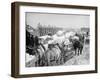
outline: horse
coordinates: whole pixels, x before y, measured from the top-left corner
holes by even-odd
[[[78,38],[76,39],[70,39],[71,43],[72,41],[73,48],[75,52],[75,55],[77,55],[77,51],[78,51],[78,55],[82,54],[83,47],[84,45],[84,41],[82,37],[80,36],[74,36]]]
[[[78,55],[82,54],[83,46],[82,42],[81,42],[77,40],[75,41],[74,41],[73,45],[75,52],[75,56],[77,53],[77,49],[78,51]]]
[[[44,66],[45,62],[44,57],[45,59],[45,51],[46,51],[44,46],[41,44],[39,44],[37,48],[35,50],[35,55],[37,59],[36,64],[36,66]]]
[[[35,38],[35,43],[33,48],[32,46],[30,50],[28,47],[27,51],[30,55],[34,55],[36,59],[35,66],[42,66],[44,62],[44,57],[43,59],[45,51],[46,50],[44,45],[42,44],[40,38],[39,40],[38,36],[35,36],[34,40]]]
[[[50,44],[48,45],[48,49],[45,53],[46,63],[47,66],[53,66],[54,64],[51,64],[55,62],[55,66],[56,64],[57,66],[60,62],[61,55],[60,57],[61,53],[61,51],[59,47],[57,46],[59,45],[54,44]]]

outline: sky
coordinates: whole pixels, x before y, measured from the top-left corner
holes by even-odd
[[[90,21],[90,16],[88,15],[82,15],[68,14],[56,14],[44,13],[40,13],[28,12],[25,14],[26,18],[25,16],[26,22],[26,24],[32,26],[33,28],[37,28],[37,24],[39,23],[43,25],[52,25],[57,27],[68,28],[78,28],[85,27],[89,27]]]

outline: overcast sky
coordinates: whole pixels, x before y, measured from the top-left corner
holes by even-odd
[[[59,14],[54,14],[40,13],[28,13],[30,12],[26,13],[26,24],[32,26],[34,28],[36,28],[38,23],[41,23],[43,25],[52,25],[58,27],[74,28],[89,27],[91,26],[89,26],[90,22],[90,18],[89,15],[80,15],[66,14],[67,15]]]

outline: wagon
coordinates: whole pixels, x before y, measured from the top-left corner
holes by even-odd
[[[64,63],[70,59],[74,56],[74,50],[72,44],[73,43],[70,43],[66,45],[66,48],[65,46],[63,53],[62,51],[63,55],[63,59]]]

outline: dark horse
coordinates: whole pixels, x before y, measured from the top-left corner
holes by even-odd
[[[75,54],[76,56],[78,50],[78,55],[82,54],[82,52],[84,44],[84,36],[82,35],[76,35],[76,37],[79,37],[79,40],[75,39],[74,41],[74,39],[70,39],[71,43],[72,41],[73,49],[75,50]]]
[[[77,40],[76,39],[73,43],[73,47],[75,51],[75,55],[77,55],[77,49],[78,51],[78,55],[82,54],[83,47],[83,43],[81,41]]]

